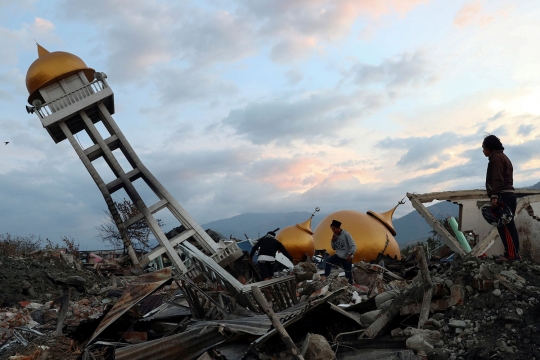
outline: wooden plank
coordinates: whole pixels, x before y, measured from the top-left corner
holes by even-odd
[[[281,323],[268,303],[264,297],[260,289],[256,286],[252,286],[251,291],[256,301],[260,307],[267,315],[270,320],[288,349],[294,359],[300,360],[304,359],[300,352]]]
[[[493,245],[494,241],[495,238],[499,235],[496,227],[493,227],[483,239],[482,239],[474,246],[469,254],[470,256],[477,257],[483,254]]]
[[[62,336],[63,332],[63,325],[69,308],[70,300],[70,292],[71,292],[69,288],[65,288],[64,293],[61,299],[61,304],[60,308],[56,322],[56,331],[55,336]]]
[[[428,321],[431,302],[431,300],[433,293],[433,285],[429,271],[424,251],[422,246],[418,246],[414,248],[414,253],[419,266],[423,281],[424,285],[424,292],[422,304],[419,316],[418,328],[420,329],[423,328],[425,322]]]
[[[416,197],[417,196],[413,194],[407,193],[412,205],[420,214],[426,221],[441,237],[446,244],[455,252],[462,256],[467,255],[459,243],[442,225]]]
[[[294,305],[294,304],[290,295],[290,291],[287,283],[283,283],[281,286],[281,291],[282,295],[287,307]]]
[[[285,309],[288,307],[281,293],[281,289],[280,285],[282,285],[278,283],[271,287],[272,291],[272,297],[277,300],[278,306],[280,310],[280,311]]]
[[[407,194],[408,197],[412,196],[416,197],[419,201],[423,203],[430,202],[436,200],[442,200],[453,201],[471,199],[478,199],[487,198],[486,191],[481,189],[477,189],[473,190],[468,190],[450,191],[436,192],[421,194]],[[515,190],[517,196],[519,197],[531,195],[540,195],[540,190],[520,189]]]

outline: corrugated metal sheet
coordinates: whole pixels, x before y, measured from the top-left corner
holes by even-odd
[[[188,307],[180,305],[165,305],[163,309],[152,315],[141,319],[138,321],[163,321],[168,319],[172,319],[184,316],[188,316],[191,315],[191,309]]]
[[[196,329],[185,331],[181,333],[160,339],[154,340],[139,344],[122,348],[115,351],[115,360],[145,360],[149,359],[156,360],[194,359],[208,349],[225,341],[227,337],[221,334],[215,326],[210,328]]]
[[[251,343],[250,347],[259,346],[275,334],[275,329],[271,330],[271,323],[266,315],[256,315],[256,316],[237,319],[214,321],[201,321],[191,325],[185,332],[159,339],[115,350],[115,360],[143,360],[147,359],[160,360],[192,359],[201,354],[205,351],[222,343],[229,338],[219,333],[221,326],[235,333],[243,333],[261,335],[257,340]],[[320,305],[325,303],[341,293],[345,289],[340,289],[322,298],[297,304],[276,314],[285,326],[293,323],[301,318],[306,313]]]
[[[144,315],[148,313],[162,305],[165,297],[164,295],[150,295],[140,302],[138,309],[139,313]]]
[[[171,278],[171,268],[169,267],[164,269],[150,273],[138,276],[136,280],[131,285],[104,318],[96,329],[94,333],[89,340],[87,344],[89,344],[106,328],[132,307],[161,287],[166,282]]]
[[[222,320],[199,321],[189,326],[188,329],[200,329],[209,326],[221,326],[225,327],[234,333],[246,333],[256,335],[262,335],[267,333],[273,325],[267,315],[263,314],[251,317],[247,317],[238,319]],[[285,324],[291,319],[296,317],[308,310],[310,306],[309,303],[304,302],[293,306],[287,309],[275,314],[279,318],[281,323]]]

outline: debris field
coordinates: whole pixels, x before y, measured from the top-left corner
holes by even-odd
[[[353,269],[354,284],[350,286],[339,268],[322,282],[320,265],[308,258],[290,269],[283,265],[272,280],[259,281],[256,270],[246,255],[224,269],[187,245],[184,250],[197,274],[191,278],[170,268],[140,271],[113,260],[92,264],[84,264],[70,256],[54,250],[38,251],[24,257],[0,256],[0,359],[26,360],[53,359],[371,359],[540,359],[540,266],[532,261],[496,262],[491,259],[460,257],[448,262],[426,259],[423,248],[418,246],[406,260],[394,260],[381,254],[376,261],[355,263]]]

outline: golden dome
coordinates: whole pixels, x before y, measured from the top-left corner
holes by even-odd
[[[309,219],[302,223],[287,227],[281,230],[275,237],[283,244],[294,260],[302,261],[306,253],[310,258],[314,253],[315,247],[311,229],[312,216]]]
[[[393,226],[392,221],[392,217],[396,209],[399,205],[399,202],[394,208],[386,212],[381,214],[374,212],[370,210],[366,213],[376,218],[380,221],[389,229],[393,236],[397,234]]]
[[[89,82],[93,80],[94,73],[94,69],[88,68],[82,59],[70,53],[59,51],[51,53],[38,44],[38,58],[30,66],[26,75],[26,86],[29,94],[28,102],[31,103],[35,99],[41,97],[38,90],[54,82],[83,70]]]
[[[316,249],[321,250],[325,249],[331,255],[335,253],[330,246],[332,235],[330,224],[333,219],[340,221],[343,225],[341,227],[350,233],[357,246],[356,252],[353,261],[370,261],[376,259],[379,253],[383,252],[392,257],[401,258],[399,246],[394,237],[395,231],[392,225],[391,218],[395,208],[383,214],[378,214],[371,211],[367,214],[352,210],[344,210],[333,213],[324,218],[319,224],[315,230],[313,236]]]

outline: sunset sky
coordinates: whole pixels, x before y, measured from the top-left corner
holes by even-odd
[[[324,213],[345,209],[387,211],[409,192],[425,193],[434,191],[483,188],[487,161],[480,149],[486,132],[500,137],[513,164],[516,187],[530,186],[540,181],[540,131],[537,125],[540,112],[540,1],[355,0],[177,1],[108,0],[0,1],[0,232],[26,236],[33,233],[57,242],[61,236],[72,236],[84,247],[96,247],[96,227],[104,220],[105,201],[68,141],[55,144],[34,114],[27,114],[25,78],[28,67],[37,57],[36,41],[49,51],[67,51],[81,57],[89,67],[108,74],[107,80],[115,94],[115,119],[144,163],[200,224],[248,212],[312,211],[318,205]],[[396,218],[413,210],[409,203],[398,208]],[[80,135],[82,145],[91,146],[90,139]]]

